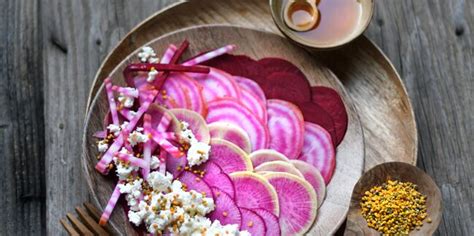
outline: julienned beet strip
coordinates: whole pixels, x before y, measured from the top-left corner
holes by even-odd
[[[181,44],[180,46],[171,58],[169,64],[170,65],[176,65],[181,57],[189,46],[189,42],[186,40],[184,40]],[[156,88],[161,89],[161,88],[165,82],[169,74],[169,71],[164,71],[157,76],[154,85],[155,83]],[[209,73],[209,70],[206,70],[208,71],[203,73]]]
[[[173,71],[178,72],[183,72],[204,73],[209,73],[209,68],[205,67],[195,66],[187,66],[170,64],[150,63],[135,63],[137,64],[132,64],[128,65],[124,71],[124,74],[128,74],[132,72],[148,72],[153,68],[158,71],[165,71],[169,72]]]

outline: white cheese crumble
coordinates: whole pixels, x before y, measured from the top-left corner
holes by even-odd
[[[143,180],[141,179],[137,179],[133,181],[125,184],[120,184],[118,185],[120,193],[125,194],[127,195],[125,197],[127,201],[131,211],[139,210],[139,206],[140,198],[142,194],[142,184]]]
[[[151,72],[148,72],[147,82],[153,82],[158,74],[159,72],[157,70],[153,69],[151,70],[149,71]]]
[[[153,155],[152,157],[151,155],[151,158],[150,169],[153,170],[158,168],[160,164],[160,161],[158,157]]]
[[[150,57],[148,61],[150,63],[159,63],[160,61],[160,59],[156,57]]]
[[[105,140],[102,140],[98,142],[98,151],[104,153],[102,152],[106,152],[109,146]]]
[[[189,166],[193,166],[198,165],[207,161],[209,158],[210,145],[209,144],[198,141],[195,136],[191,129],[189,129],[189,125],[186,121],[181,121],[181,129],[180,138],[186,142],[187,142],[191,145],[190,146],[187,152],[187,156],[188,164]]]
[[[118,158],[114,157],[113,160],[116,166],[116,174],[120,180],[125,180],[129,177],[130,177],[132,173],[139,170],[139,168],[122,162]],[[120,153],[124,153],[127,154],[129,153],[127,149],[123,148],[120,151]]]
[[[118,100],[123,106],[127,108],[131,108],[133,106],[134,102],[135,99],[132,97],[127,96],[122,93],[120,93],[117,99],[118,99]]]
[[[146,46],[141,48],[142,51],[139,54],[138,52],[138,56],[141,62],[146,62],[150,59],[148,58],[156,57],[156,53],[154,52],[153,48],[149,47],[150,46]]]
[[[120,126],[113,124],[109,124],[107,127],[107,128],[111,134],[112,133],[116,138],[119,135],[121,130],[122,130],[121,126]]]
[[[129,135],[128,140],[131,146],[134,146],[138,144],[139,143],[144,143],[148,141],[148,136],[144,134],[137,130],[135,131],[134,131]]]
[[[172,185],[171,184],[173,179],[173,175],[168,172],[167,171],[165,175],[159,172],[155,171],[156,172],[151,172],[148,176],[147,181],[150,186],[151,187],[156,191],[163,192],[167,191],[167,188]]]

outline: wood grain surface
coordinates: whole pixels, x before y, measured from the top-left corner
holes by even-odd
[[[334,233],[344,220],[349,207],[350,198],[353,187],[361,175],[364,167],[364,147],[362,130],[358,115],[351,99],[333,73],[318,60],[314,60],[308,52],[292,44],[285,39],[275,34],[243,28],[224,26],[205,26],[186,29],[158,38],[147,45],[155,49],[158,55],[162,55],[170,43],[177,45],[186,38],[190,43],[190,48],[182,58],[187,58],[200,52],[223,46],[223,42],[237,45],[237,49],[234,53],[247,55],[257,60],[267,57],[282,57],[297,65],[307,77],[311,86],[319,85],[330,86],[339,92],[346,105],[349,120],[348,129],[343,141],[337,148],[336,169],[331,181],[327,187],[326,198],[318,211],[318,216],[316,223],[308,233],[312,235],[328,235]],[[108,109],[107,96],[103,85],[94,99],[87,117],[84,135],[84,163],[86,176],[93,196],[103,210],[106,206],[116,184],[110,178],[106,178],[95,170],[98,154],[96,143],[97,139],[92,137],[95,132],[103,129],[103,121]],[[124,234],[130,235],[134,232],[122,209],[118,209],[112,217],[111,222],[113,228]],[[115,67],[110,76],[114,84],[120,84],[125,85],[122,74],[123,70],[129,63],[137,63],[136,51]]]
[[[175,2],[162,0],[108,1],[91,0],[75,1],[45,0],[5,0],[0,2],[0,82],[0,159],[4,162],[0,170],[4,190],[0,201],[5,207],[0,216],[3,222],[13,222],[13,226],[0,227],[0,235],[14,235],[18,234],[37,235],[47,233],[51,235],[65,234],[57,220],[78,203],[87,199],[79,165],[80,140],[88,89],[101,62],[107,54],[132,27],[155,12]],[[415,112],[419,133],[418,161],[417,166],[428,172],[440,187],[445,208],[437,235],[472,235],[474,231],[472,178],[474,146],[472,139],[474,118],[473,92],[474,64],[474,2],[469,0],[442,1],[438,0],[378,0],[376,6],[374,18],[365,35],[376,43],[389,57],[405,83]],[[245,11],[237,7],[243,21],[258,27],[267,28],[255,10]],[[212,16],[223,21],[230,16],[214,12]],[[254,3],[265,8],[266,1]],[[196,21],[203,20],[189,15],[189,19]],[[47,174],[47,189],[44,181]],[[372,132],[374,139],[379,135]],[[30,62],[27,69],[24,62]],[[386,155],[386,150],[378,155]],[[354,83],[346,80],[344,84]]]

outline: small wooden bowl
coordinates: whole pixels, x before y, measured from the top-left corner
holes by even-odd
[[[357,24],[356,28],[350,36],[340,40],[332,42],[318,42],[309,40],[300,36],[285,23],[283,15],[283,11],[285,8],[287,0],[269,0],[272,16],[275,23],[280,31],[289,38],[296,43],[311,49],[320,50],[325,50],[334,49],[342,46],[350,42],[362,34],[367,28],[372,18],[374,10],[375,5],[374,0],[358,0],[362,6],[362,14],[361,19]]]
[[[349,213],[348,213],[346,230],[344,235],[380,235],[380,232],[368,227],[366,221],[361,214],[360,201],[365,192],[374,186],[383,184],[388,180],[397,180],[405,182],[411,182],[418,185],[418,191],[427,196],[427,209],[428,217],[432,219],[432,223],[422,222],[424,223],[420,230],[415,230],[411,231],[410,235],[432,235],[439,225],[442,215],[442,209],[441,194],[439,189],[431,177],[423,171],[412,165],[401,162],[389,162],[375,166],[364,174],[355,186],[352,194]]]

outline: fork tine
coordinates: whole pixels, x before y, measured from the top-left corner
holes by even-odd
[[[61,219],[60,222],[64,228],[68,233],[71,236],[80,236],[80,235],[71,225],[67,223],[65,219]]]
[[[85,224],[87,226],[96,234],[101,236],[104,235],[109,235],[89,214],[88,215],[85,209],[80,207],[76,207],[75,209],[79,216]]]
[[[81,235],[88,235],[93,236],[93,233],[81,222],[73,215],[71,213],[67,213],[66,215],[69,220],[75,228],[79,231],[80,231]]]
[[[93,205],[91,203],[85,202],[84,205],[87,210],[88,210],[91,215],[95,220],[97,222],[99,221],[101,214],[99,210]]]

